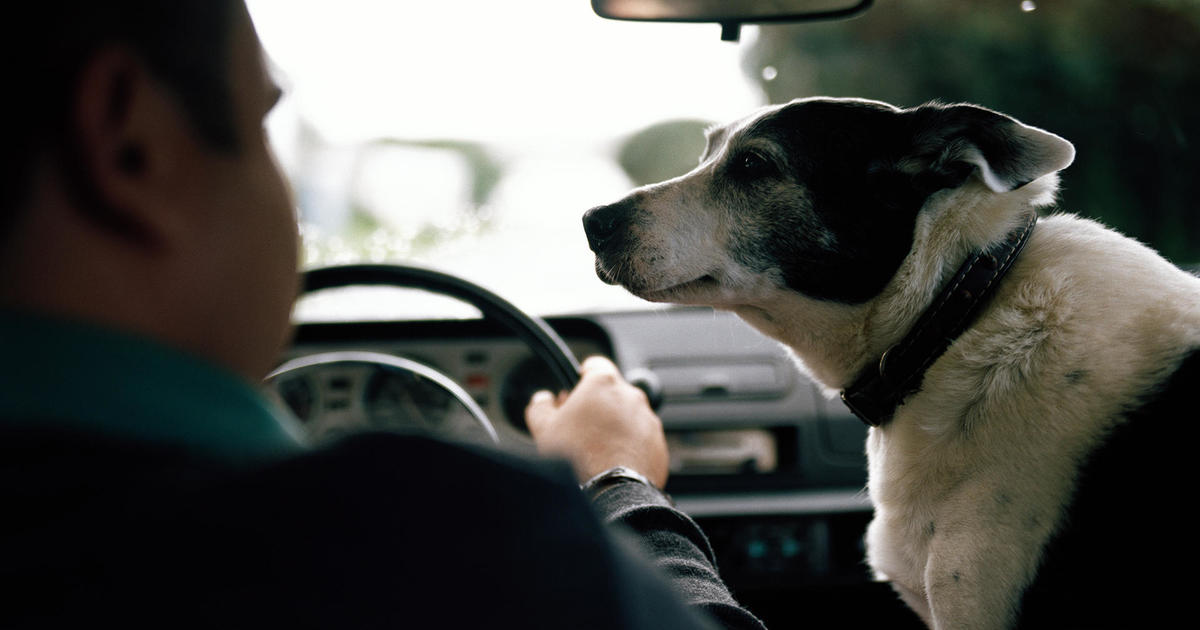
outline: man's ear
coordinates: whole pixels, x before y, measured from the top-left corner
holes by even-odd
[[[78,193],[77,204],[85,217],[117,236],[138,245],[159,248],[168,245],[181,226],[170,202],[171,178],[177,175],[181,143],[187,140],[185,130],[180,128],[181,116],[164,87],[153,78],[142,60],[133,52],[117,45],[99,50],[86,62],[77,79],[72,111],[75,136],[67,141],[73,152],[73,163],[67,165]]]
[[[1070,165],[1076,155],[1073,145],[1061,137],[1037,128],[1025,125],[1005,115],[977,106],[928,104],[905,112],[912,122],[911,133],[911,150],[902,163],[902,170],[935,183],[932,188],[958,187],[970,176],[976,176],[994,192],[1009,192]]]

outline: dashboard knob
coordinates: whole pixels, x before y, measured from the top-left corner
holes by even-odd
[[[663,402],[663,391],[661,382],[657,375],[652,371],[646,368],[635,368],[628,371],[625,376],[628,382],[643,391],[646,395],[650,405],[653,410],[657,411]]]

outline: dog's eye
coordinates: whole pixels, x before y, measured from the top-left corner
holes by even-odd
[[[745,177],[758,177],[768,174],[771,170],[771,163],[759,154],[752,151],[746,151],[737,155],[733,161],[732,165],[738,174]]]

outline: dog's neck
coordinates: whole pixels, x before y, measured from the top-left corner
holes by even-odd
[[[799,367],[832,395],[851,379],[856,369],[847,359],[867,356],[869,344],[863,328],[867,306],[847,306],[813,299],[789,292],[777,292],[771,297],[762,299],[751,305],[742,305],[733,309],[736,314],[760,332],[781,342],[793,352]]]
[[[857,306],[821,301],[785,290],[758,296],[754,303],[732,309],[753,327],[791,348],[802,370],[816,380],[831,397],[852,384],[868,365],[877,364],[881,354],[904,338],[970,253],[1000,242],[1023,222],[1028,213],[1053,201],[1058,176],[1050,175],[1009,193],[997,194],[976,183],[935,194],[922,210],[916,226],[912,250],[887,286],[876,298]]]
[[[1003,241],[971,254],[904,338],[882,354],[876,366],[865,369],[851,386],[842,391],[842,400],[858,417],[871,426],[879,426],[890,421],[897,407],[912,393],[920,388],[925,372],[973,322],[986,305],[1030,238],[1037,220],[1037,212],[1030,211],[1025,215],[1023,223],[1008,234]]]

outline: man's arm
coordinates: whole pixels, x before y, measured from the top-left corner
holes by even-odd
[[[737,603],[718,574],[713,553],[706,537],[696,523],[685,514],[671,506],[669,500],[656,489],[631,481],[624,481],[595,497],[594,504],[607,522],[633,532],[640,546],[688,603],[705,611],[725,628],[763,629],[761,622]]]
[[[618,467],[636,471],[637,475],[619,476],[588,490],[600,515],[617,529],[634,535],[635,542],[687,601],[729,628],[763,628],[762,623],[736,602],[718,574],[709,541],[691,518],[673,507],[661,489],[667,480],[667,450],[661,421],[651,410],[643,393],[623,380],[614,364],[606,359],[594,357],[584,362],[580,385],[569,395],[552,396],[548,391],[536,394],[526,411],[527,423],[541,451],[570,459],[578,477],[585,482]]]

